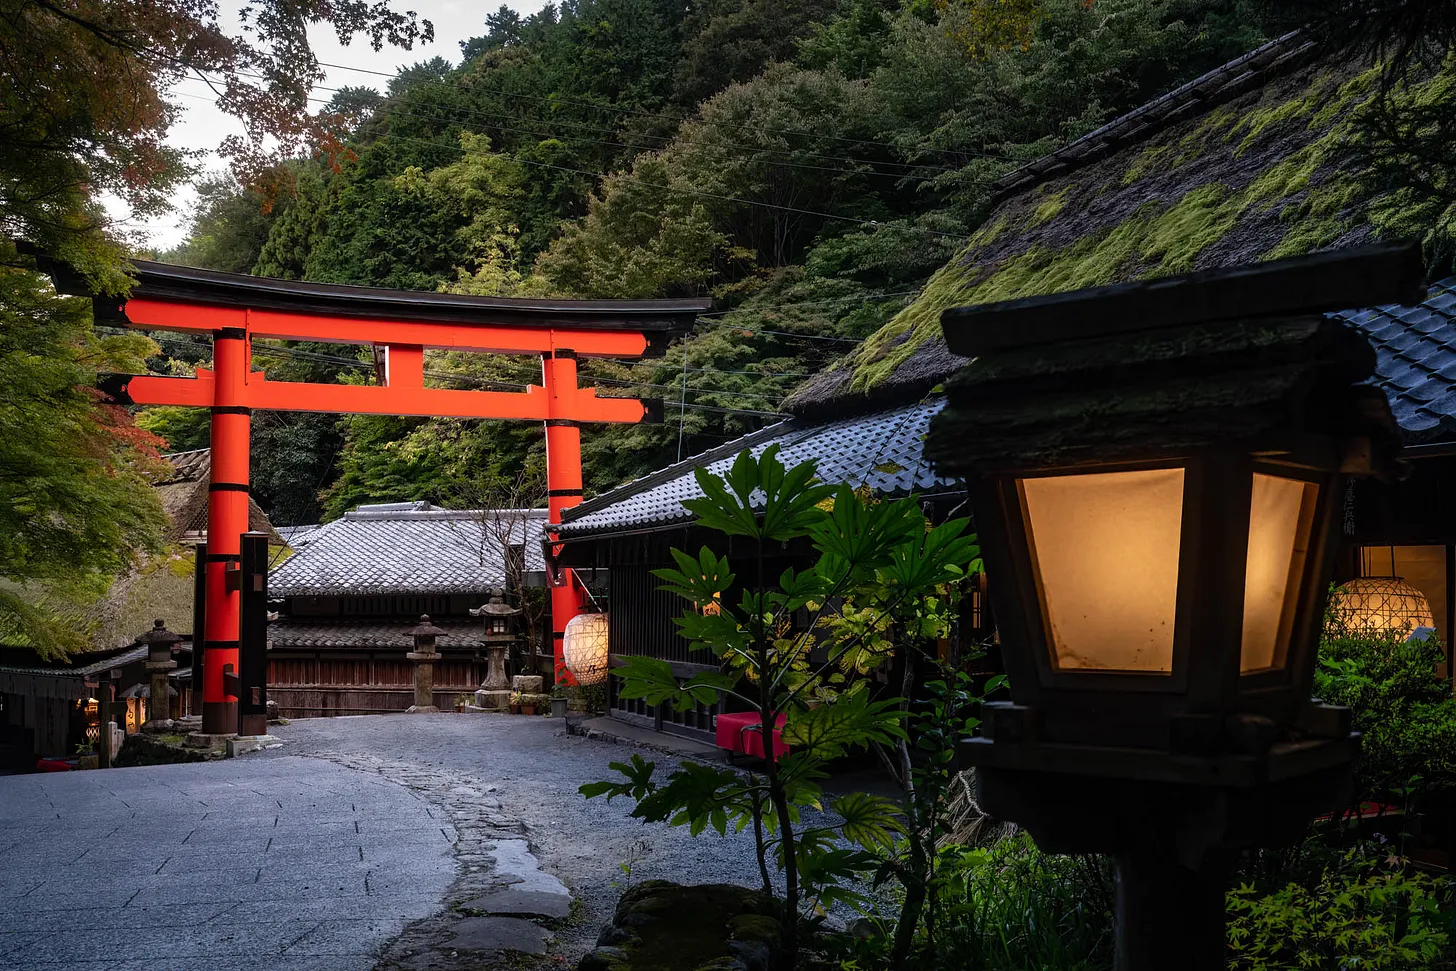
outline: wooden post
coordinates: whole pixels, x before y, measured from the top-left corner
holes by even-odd
[[[240,540],[248,528],[249,486],[250,408],[245,405],[249,362],[247,331],[239,327],[223,327],[214,333],[215,396],[211,412],[211,479],[209,487],[204,663],[202,733],[227,736],[238,732],[238,698],[224,672],[237,673],[239,664],[240,592]]]
[[[560,524],[563,511],[582,503],[583,483],[580,453],[580,429],[577,419],[548,417],[545,423],[547,462],[547,482],[548,524]],[[582,610],[583,596],[573,571],[566,569],[562,571],[562,584],[550,587],[551,603],[553,668],[555,683],[571,685],[575,680],[565,666],[564,643],[566,624]],[[577,390],[577,359],[574,350],[558,349],[543,357],[543,384],[548,396],[548,408],[551,414],[574,414],[570,404]]]

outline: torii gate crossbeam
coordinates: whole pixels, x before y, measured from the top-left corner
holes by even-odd
[[[240,599],[238,579],[241,535],[248,529],[250,417],[255,409],[533,420],[545,422],[549,523],[560,523],[563,511],[582,502],[581,422],[629,423],[661,419],[653,403],[631,398],[602,398],[578,385],[577,360],[594,357],[635,358],[661,352],[670,338],[687,331],[708,300],[578,301],[495,298],[291,282],[135,261],[136,286],[121,304],[97,302],[98,317],[112,316],[137,329],[211,334],[214,365],[190,378],[113,375],[103,387],[122,403],[211,408],[211,475],[205,579],[205,630],[200,632],[204,653],[202,732],[218,735],[238,732],[239,700],[227,675],[239,671]],[[251,341],[257,337],[374,345],[385,356],[384,380],[372,386],[276,382],[251,366]],[[429,348],[540,356],[543,380],[521,392],[455,390],[424,387],[424,351]],[[580,585],[568,571],[552,590],[553,648],[557,678],[565,678],[563,643],[566,622],[582,609]],[[56,274],[61,289],[70,281]]]

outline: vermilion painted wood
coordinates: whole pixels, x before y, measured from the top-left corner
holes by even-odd
[[[646,417],[646,409],[640,400],[631,398],[599,398],[594,388],[568,388],[552,403],[544,387],[532,385],[523,392],[506,392],[426,388],[416,385],[361,386],[267,381],[261,372],[253,372],[236,398],[241,405],[256,409],[335,413],[347,413],[502,419],[544,420],[554,416],[583,422],[638,423]],[[136,405],[213,405],[213,376],[194,378],[139,376],[131,379],[126,390]]]
[[[245,381],[249,365],[249,346],[242,331],[219,331],[214,340],[214,393],[211,426],[211,477],[208,510],[208,544],[205,580],[207,607],[205,611],[202,732],[229,735],[238,732],[238,698],[227,689],[227,675],[239,672],[241,590],[228,588],[227,568],[239,566],[242,533],[248,531],[250,416],[245,410]]]
[[[505,354],[550,353],[554,348],[570,347],[581,357],[641,356],[649,346],[645,335],[639,332],[593,331],[574,329],[535,329],[505,326],[497,327],[307,315],[237,308],[206,307],[144,299],[131,299],[124,306],[125,315],[131,326],[207,334],[223,327],[245,328],[251,336],[336,343],[404,345]]]
[[[600,420],[582,415],[576,358],[569,356],[544,356],[543,361],[543,383],[548,404],[547,424],[545,430],[547,458],[548,508],[548,523],[560,524],[563,511],[581,503],[583,483],[580,455],[580,428],[574,425],[556,423],[560,420]],[[583,592],[572,571],[563,569],[563,584],[551,588],[552,606],[554,674],[559,683],[573,685],[577,682],[565,665],[564,640],[566,623],[583,610]],[[606,402],[596,401],[597,407]]]
[[[583,501],[579,422],[637,423],[647,418],[647,407],[635,398],[598,398],[595,389],[578,387],[577,356],[640,356],[649,347],[644,333],[375,320],[212,306],[136,298],[126,302],[124,311],[130,326],[214,334],[214,369],[199,368],[193,378],[134,376],[127,382],[127,393],[136,404],[211,407],[212,489],[209,501],[204,623],[203,731],[227,735],[238,730],[238,700],[225,676],[238,674],[240,593],[228,585],[228,572],[240,553],[240,537],[248,528],[248,481],[250,414],[252,409],[530,420],[545,420],[549,523],[560,523],[562,512]],[[375,386],[274,382],[251,368],[250,341],[253,336],[347,343],[368,343],[385,348],[384,382]],[[543,383],[518,392],[452,390],[424,387],[424,351],[427,347],[543,356]],[[565,624],[581,610],[585,592],[569,569],[563,585],[552,588],[553,648],[556,677],[563,683],[575,683],[564,663]]]

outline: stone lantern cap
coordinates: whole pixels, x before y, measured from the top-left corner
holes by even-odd
[[[422,614],[418,625],[407,632],[412,638],[435,637],[445,634],[446,631],[433,625],[428,614]]]
[[[480,607],[468,610],[471,616],[489,619],[491,617],[513,617],[522,613],[522,608],[512,607],[504,602],[504,591],[498,587],[492,589],[488,602]]]
[[[147,665],[148,670],[170,670],[178,665],[172,660],[171,651],[185,639],[181,636],[167,630],[162,619],[155,619],[153,628],[136,638],[136,645],[145,646],[150,650]]]
[[[407,657],[412,660],[418,660],[417,655],[424,654],[432,657],[436,654],[435,647],[435,638],[447,632],[433,625],[428,614],[422,614],[418,625],[410,629],[407,633],[414,641],[417,651],[408,653]]]
[[[146,645],[150,647],[165,646],[169,649],[182,642],[185,638],[166,629],[163,619],[155,619],[153,628],[137,637],[135,643],[139,645]]]

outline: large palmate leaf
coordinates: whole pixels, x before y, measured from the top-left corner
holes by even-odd
[[[847,485],[841,485],[835,495],[832,510],[812,527],[811,533],[816,548],[822,555],[820,571],[836,578],[845,573],[862,573],[889,564],[897,547],[911,540],[924,529],[924,516],[914,499],[903,499],[892,502],[867,502]]]
[[[681,692],[680,685],[669,663],[660,659],[638,656],[633,656],[625,659],[623,664],[612,672],[621,680],[617,695],[630,699],[643,699],[650,705],[658,705],[676,698]]]
[[[950,520],[929,530],[922,530],[919,535],[897,545],[889,562],[881,571],[881,579],[912,595],[929,591],[942,584],[959,580],[978,565],[979,551],[976,535],[965,532],[969,519]]]
[[[700,613],[690,610],[674,620],[682,635],[697,645],[711,650],[720,657],[734,656],[744,657],[752,640],[752,634],[741,625],[737,617],[725,607],[714,613]]]
[[[788,714],[782,733],[784,742],[792,748],[802,748],[822,759],[832,759],[843,755],[849,748],[862,747],[873,742],[888,744],[907,735],[901,723],[906,714],[899,709],[900,699],[871,701],[867,691],[841,694],[833,703],[805,709],[796,709]]]
[[[579,787],[579,793],[588,799],[603,795],[610,801],[618,796],[625,796],[639,802],[646,797],[657,788],[653,775],[655,770],[655,763],[643,760],[641,756],[633,753],[630,763],[613,762],[609,764],[609,768],[621,774],[626,780],[621,782],[608,780],[586,783]]]
[[[893,848],[895,836],[904,832],[900,816],[900,807],[894,800],[862,792],[853,792],[831,801],[830,808],[843,819],[840,829],[842,837],[868,850],[886,852]]]
[[[677,594],[699,606],[720,601],[723,592],[730,588],[735,578],[726,557],[719,557],[705,545],[696,558],[674,547],[670,552],[678,565],[678,569],[664,568],[651,570],[652,574],[665,582],[658,589]]]
[[[745,784],[738,774],[730,770],[717,768],[686,760],[668,779],[667,783],[657,787],[637,803],[631,815],[647,822],[667,822],[671,825],[688,825],[693,836],[710,824],[720,835],[725,834],[730,815],[735,814],[745,791]]]
[[[682,505],[696,517],[699,525],[729,535],[741,535],[763,540],[784,541],[805,535],[826,514],[817,506],[834,491],[831,486],[814,484],[815,467],[813,462],[802,463],[786,470],[778,458],[779,446],[773,445],[756,459],[749,450],[740,453],[724,477],[716,476],[704,469],[696,469],[694,475],[703,497],[683,501]]]

